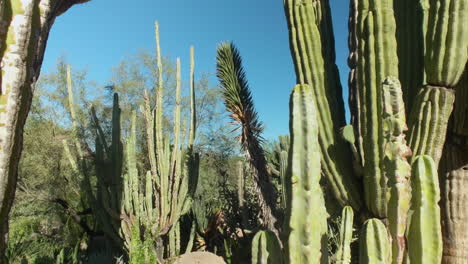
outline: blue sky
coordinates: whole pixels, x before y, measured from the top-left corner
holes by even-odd
[[[50,35],[44,60],[42,72],[46,73],[54,70],[57,59],[64,54],[70,64],[79,69],[87,69],[89,78],[105,86],[110,80],[112,67],[117,65],[127,55],[134,54],[142,49],[150,50],[154,49],[154,21],[159,20],[162,52],[175,58],[180,57],[182,61],[183,77],[187,77],[189,46],[194,44],[196,51],[196,72],[215,73],[215,58],[217,44],[223,41],[234,41],[241,53],[255,103],[261,119],[266,125],[265,137],[269,139],[274,138],[278,135],[288,133],[288,113],[289,93],[295,83],[295,75],[289,48],[287,28],[283,10],[283,1],[278,0],[133,0],[93,0],[88,3],[74,7],[57,19]],[[340,0],[331,0],[336,43],[337,61],[341,74],[342,84],[346,87],[347,71],[346,59],[348,54],[347,36],[348,2]]]

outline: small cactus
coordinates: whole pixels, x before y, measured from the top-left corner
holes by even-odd
[[[437,264],[441,263],[442,255],[442,243],[441,220],[440,209],[438,203],[440,199],[440,194],[437,170],[434,162],[430,156],[423,155],[415,158],[412,167],[413,171],[412,180],[413,195],[411,208],[412,212],[411,221],[407,234],[408,244],[408,251],[409,259],[412,264]]]
[[[282,257],[283,259],[281,248],[275,234],[270,231],[259,231],[254,237],[252,241],[252,257],[251,264],[283,264]]]

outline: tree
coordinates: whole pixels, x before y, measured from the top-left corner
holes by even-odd
[[[35,85],[39,76],[49,32],[56,18],[68,10],[73,5],[90,1],[88,0],[38,0],[32,1],[0,0],[0,51],[1,65],[0,82],[1,86],[0,105],[0,254],[1,258],[0,263],[4,263],[4,259],[8,229],[8,217],[15,193],[17,178],[17,170],[22,148],[23,129],[30,107]]]

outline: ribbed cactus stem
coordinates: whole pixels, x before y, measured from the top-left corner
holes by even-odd
[[[387,207],[388,224],[388,228],[392,237],[392,259],[394,264],[400,264],[403,262],[406,250],[405,232],[407,224],[407,217],[411,199],[411,188],[410,183],[411,167],[407,159],[411,154],[411,149],[406,145],[405,134],[407,129],[405,113],[405,107],[403,101],[403,93],[400,84],[398,80],[392,77],[385,79],[382,88],[382,97],[381,101],[382,117],[382,133],[384,147],[383,152],[382,168],[383,174],[388,180],[388,189],[389,195]]]
[[[436,165],[430,156],[424,155],[415,158],[412,167],[412,183],[413,195],[411,208],[412,214],[407,237],[408,241],[408,253],[411,264],[437,264],[441,263],[442,255],[442,242],[440,209],[438,203],[440,199],[440,195],[438,175]]]
[[[358,185],[352,175],[352,165],[349,156],[349,148],[344,140],[338,134],[339,128],[345,125],[344,112],[338,73],[335,63],[334,44],[329,1],[303,0],[284,0],[285,13],[288,23],[290,44],[290,48],[296,70],[297,84],[310,84],[313,88],[313,100],[317,108],[317,118],[319,126],[319,139],[322,158],[322,170],[338,202],[342,205],[350,205],[358,211],[361,205]]]
[[[155,132],[155,141],[156,155],[158,170],[157,168],[158,173],[160,189],[159,195],[160,207],[160,215],[164,215],[167,210],[168,205],[167,196],[169,185],[167,178],[161,174],[166,170],[165,164],[164,160],[166,155],[164,145],[165,145],[163,133],[163,100],[164,94],[163,71],[160,45],[159,24],[158,22],[155,22],[155,30],[156,50],[158,77],[157,87],[156,94],[156,107],[154,121],[155,122],[154,127],[156,127]],[[164,217],[161,221],[161,227],[166,225]]]
[[[429,85],[452,88],[457,84],[465,68],[468,57],[468,32],[465,27],[468,23],[468,0],[426,0],[422,2],[429,7],[426,11],[427,21],[427,30],[425,42],[425,63],[426,80]]]
[[[195,79],[194,75],[195,67],[195,58],[194,60],[195,53],[194,48],[195,47],[191,46],[190,51],[190,95],[191,101],[190,99],[191,113],[191,119],[189,137],[189,146],[192,146],[194,142],[196,134],[196,118],[195,97]]]
[[[270,231],[259,231],[254,237],[252,241],[252,255],[251,264],[283,264],[282,257],[283,259],[281,248],[278,242],[276,235]]]
[[[342,211],[340,230],[340,238],[337,252],[335,258],[335,264],[351,264],[351,245],[353,233],[353,226],[354,214],[352,208],[349,206],[345,206]]]
[[[468,202],[466,189],[468,189],[468,103],[468,64],[464,74],[455,88],[456,92],[456,99],[447,134],[448,134],[439,168],[439,174],[442,200],[441,202],[444,246],[443,251],[443,264],[460,264],[468,262]]]
[[[358,44],[357,80],[359,89],[359,103],[357,111],[359,111],[359,140],[363,147],[361,155],[364,166],[364,191],[366,204],[369,210],[375,215],[382,218],[387,216],[387,179],[381,166],[384,158],[384,140],[382,136],[383,123],[381,118],[382,112],[382,84],[388,76],[398,77],[398,62],[395,33],[396,28],[393,10],[393,0],[382,1],[378,0],[357,1],[357,18],[356,33]]]
[[[327,215],[324,198],[320,184],[321,173],[320,172],[320,158],[318,138],[319,129],[317,119],[317,110],[313,99],[314,95],[311,86],[307,85],[297,85],[292,92],[290,102],[290,132],[291,136],[290,165],[290,174],[288,178],[288,186],[291,190],[291,206],[288,206],[288,212],[290,233],[288,243],[289,248],[288,251],[289,263],[293,264],[308,263],[328,263],[327,240]]]
[[[366,221],[360,233],[360,243],[359,247],[360,251],[359,264],[391,264],[391,243],[385,225],[379,220],[374,218]]]
[[[453,108],[453,104],[455,99],[455,95],[453,90],[440,87],[427,86],[422,88],[416,98],[410,118],[409,123],[409,143],[414,155],[428,155],[432,157],[437,166],[439,162],[445,141],[445,137],[449,118]]]

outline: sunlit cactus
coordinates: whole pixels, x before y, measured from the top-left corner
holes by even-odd
[[[422,155],[415,158],[412,168],[412,181],[413,195],[411,209],[412,213],[411,220],[408,231],[408,254],[410,262],[414,264],[432,264],[441,263],[442,255],[442,244],[441,221],[440,209],[438,204],[440,197],[439,181],[436,167],[434,162],[430,156]]]
[[[339,242],[338,249],[334,257],[334,263],[339,264],[351,264],[351,245],[353,234],[353,226],[354,214],[352,209],[349,205],[343,208],[341,217],[340,234],[340,238]]]
[[[252,257],[251,264],[283,264],[283,257],[280,245],[278,241],[276,236],[270,231],[259,231],[254,237],[252,241]]]
[[[317,118],[318,113],[312,99],[313,98],[312,87],[308,85],[297,85],[293,90],[290,101],[290,130],[291,138],[290,161],[290,170],[287,180],[290,190],[289,196],[291,201],[288,204],[287,211],[288,218],[289,223],[288,254],[289,263],[293,264],[308,263],[328,263],[327,238],[327,222],[328,214],[325,207],[325,203],[320,184],[321,173],[320,172],[320,160],[318,136],[319,132]]]

